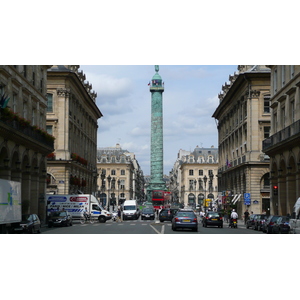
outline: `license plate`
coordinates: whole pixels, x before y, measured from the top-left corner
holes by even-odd
[[[217,221],[219,219],[212,219],[212,221]]]
[[[150,217],[150,215],[146,215],[146,217]]]
[[[190,222],[190,220],[185,220],[187,219],[181,221],[185,222]]]

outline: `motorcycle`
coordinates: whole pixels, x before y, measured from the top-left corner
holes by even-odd
[[[229,227],[233,228],[237,228],[237,219],[231,219],[229,226]]]

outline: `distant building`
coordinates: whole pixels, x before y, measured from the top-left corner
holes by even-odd
[[[87,82],[83,71],[79,71],[79,66],[71,65],[54,65],[48,70],[47,77],[47,132],[55,136],[54,152],[48,155],[47,168],[47,193],[66,194],[72,194],[81,193],[94,194],[97,189],[97,169],[96,165],[97,157],[97,120],[103,116],[96,104],[96,98],[97,94],[92,90],[92,85]]]
[[[143,173],[134,154],[122,149],[120,145],[118,144],[114,147],[105,147],[97,149],[97,168],[99,176],[97,183],[98,198],[103,206],[109,206],[122,204],[126,200],[135,199],[139,201],[143,201],[145,197],[144,190],[145,181],[144,178]]]
[[[212,116],[218,121],[219,155],[218,183],[220,192],[233,194],[238,200],[237,207],[239,216],[248,208],[255,213],[260,213],[263,211],[269,212],[270,206],[270,190],[269,157],[263,152],[262,145],[262,141],[269,136],[271,123],[270,104],[270,70],[268,67],[259,65],[239,65],[237,73],[229,77],[229,82],[222,86],[222,91],[219,95],[219,105]],[[244,200],[245,193],[251,197]],[[244,204],[249,202],[249,206]]]
[[[21,197],[22,201],[22,213],[37,213],[44,222],[45,218],[45,202],[46,180],[46,156],[54,150],[54,137],[46,133],[46,114],[47,104],[46,93],[47,69],[51,66],[31,65],[16,65],[12,66],[4,65],[0,65],[0,98],[7,100],[1,103],[0,114],[0,178],[20,182],[22,191]]]
[[[270,157],[271,181],[272,188],[271,201],[271,214],[277,214],[284,215],[293,213],[293,207],[296,201],[300,196],[300,65],[271,65],[271,100],[271,135],[263,143],[263,151]]]
[[[198,204],[203,207],[204,203],[204,199],[211,199],[207,207],[213,206],[217,199],[218,195],[217,175],[218,169],[218,149],[213,147],[209,148],[201,148],[197,146],[193,152],[182,150],[179,151],[178,156],[173,168],[170,173],[170,181],[169,188],[172,193],[172,202],[182,203],[187,206],[194,206]]]

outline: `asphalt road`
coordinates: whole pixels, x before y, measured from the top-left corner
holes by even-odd
[[[188,229],[172,231],[171,226],[171,222],[165,222],[161,223],[155,220],[138,220],[128,220],[121,222],[114,222],[110,220],[105,223],[96,222],[93,224],[87,223],[82,225],[78,222],[74,221],[73,226],[67,227],[56,227],[52,228],[44,227],[42,229],[42,234],[264,234],[261,232],[255,231],[251,229],[246,229],[243,224],[239,224],[238,229],[228,228],[228,223],[224,223],[223,228],[214,227],[210,227],[204,228],[200,222],[198,228],[198,232],[194,232]]]

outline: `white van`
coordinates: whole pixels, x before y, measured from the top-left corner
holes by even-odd
[[[137,220],[138,219],[140,215],[140,211],[136,200],[126,200],[123,204],[123,220],[129,219],[133,219]]]

